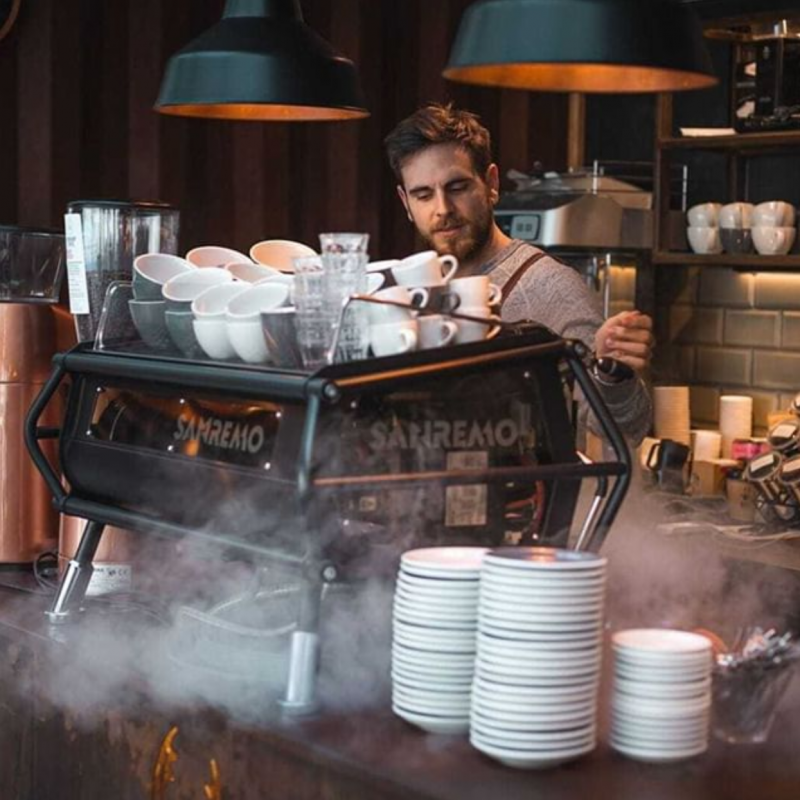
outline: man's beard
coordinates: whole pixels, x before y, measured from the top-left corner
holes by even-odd
[[[448,241],[437,241],[436,236],[437,231],[432,231],[431,235],[424,238],[427,245],[434,249],[441,255],[453,255],[461,262],[468,262],[484,248],[491,236],[493,221],[492,205],[487,205],[485,211],[477,218],[471,221],[456,219],[447,221],[445,228],[460,224],[463,228],[457,239]]]

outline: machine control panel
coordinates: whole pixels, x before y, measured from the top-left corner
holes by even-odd
[[[513,238],[529,241],[536,241],[539,236],[541,219],[539,215],[515,215],[511,218],[510,231],[509,235]]]

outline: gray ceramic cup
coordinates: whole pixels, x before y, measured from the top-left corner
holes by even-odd
[[[753,244],[751,228],[720,228],[720,239],[724,252],[731,254],[747,254],[753,252]]]
[[[175,345],[187,358],[194,359],[204,358],[205,356],[195,336],[193,325],[194,316],[192,312],[167,310],[165,314],[165,322],[170,338]]]
[[[132,284],[134,299],[139,300],[162,300],[162,287],[169,280],[178,275],[196,269],[187,261],[177,256],[159,253],[149,253],[138,256],[134,261]]]
[[[133,322],[143,342],[149,347],[155,350],[167,350],[171,348],[171,341],[165,319],[165,314],[167,305],[165,301],[149,301],[129,300],[129,308]]]
[[[284,307],[260,313],[262,328],[271,360],[278,367],[288,369],[303,369],[303,359],[297,336],[296,321],[297,316],[295,307]]]

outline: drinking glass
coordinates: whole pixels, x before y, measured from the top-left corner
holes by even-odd
[[[716,737],[729,743],[761,743],[767,740],[779,703],[793,677],[793,664],[785,663],[767,668],[745,669],[724,674],[715,674],[713,681],[713,702],[714,732]]]
[[[332,345],[338,317],[338,306],[331,305],[328,296],[326,278],[321,259],[317,256],[293,258],[294,272],[294,299],[297,315],[296,319],[298,343],[300,347],[304,367],[313,371],[329,364],[328,356]]]
[[[341,328],[338,332],[338,343],[335,361],[347,361],[366,358],[369,341],[367,314],[363,303],[353,302],[342,312],[347,298],[354,294],[364,294],[367,290],[367,270],[369,233],[321,233],[320,238],[322,264],[325,275],[327,297],[331,307],[336,309],[336,327],[341,316]]]

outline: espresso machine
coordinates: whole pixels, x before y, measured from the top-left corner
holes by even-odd
[[[7,569],[29,568],[39,555],[53,548],[58,534],[58,517],[45,484],[27,456],[23,439],[24,420],[29,407],[41,390],[50,371],[52,357],[56,350],[56,323],[53,309],[58,301],[65,263],[65,236],[59,231],[0,225],[0,567]],[[57,424],[60,417],[59,397],[49,411],[47,424]]]

